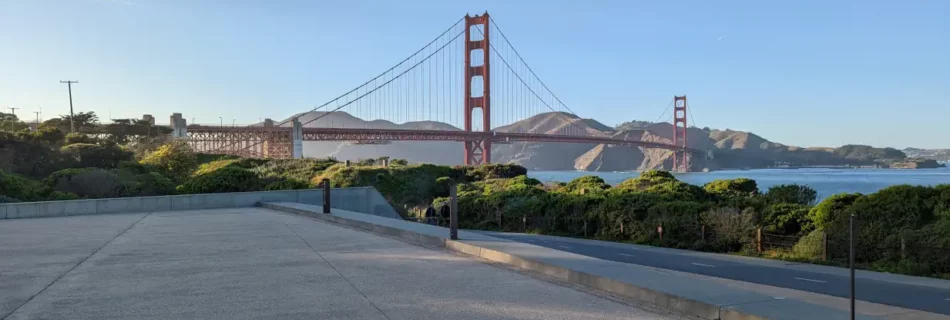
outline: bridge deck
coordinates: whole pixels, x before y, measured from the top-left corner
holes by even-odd
[[[448,253],[425,248],[301,217],[258,208],[228,209],[30,219],[0,220],[0,319],[68,319],[163,318],[238,319],[255,318],[356,319],[669,319],[663,316]]]

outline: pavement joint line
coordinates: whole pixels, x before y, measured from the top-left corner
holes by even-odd
[[[284,223],[287,228],[303,242],[313,252],[330,267],[342,278],[355,290],[369,303],[382,315],[389,320],[393,320],[384,312],[343,274],[329,261],[310,245],[311,244],[307,241],[288,224]]]
[[[32,295],[25,301],[10,312],[4,315],[0,320],[4,320],[15,313],[20,309],[49,288],[64,277],[97,253],[106,246],[114,241],[114,240],[123,235],[146,218],[150,216],[154,211],[151,211],[130,225],[111,239],[95,250],[68,270],[57,277],[38,292]]]
[[[701,263],[697,263],[693,262],[695,263],[690,263],[693,265],[706,267],[710,267],[714,268],[717,266],[706,264]]]
[[[804,278],[796,277],[793,279],[804,281],[819,283],[826,283],[828,282],[823,280],[819,280]]]

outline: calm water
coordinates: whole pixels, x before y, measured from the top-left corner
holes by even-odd
[[[782,184],[801,184],[810,186],[818,192],[820,199],[837,193],[848,192],[872,193],[888,186],[900,184],[925,185],[950,184],[950,168],[907,170],[861,169],[819,169],[770,169],[748,170],[727,170],[704,173],[700,172],[674,174],[679,180],[696,185],[702,185],[708,182],[719,179],[747,178],[755,180],[761,190],[766,191],[770,186]],[[566,182],[578,177],[586,175],[598,175],[610,184],[615,185],[627,179],[638,176],[638,172],[587,172],[565,171],[529,171],[528,176],[546,182]]]

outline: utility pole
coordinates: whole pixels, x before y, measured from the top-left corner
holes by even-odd
[[[34,112],[36,116],[36,130],[40,129],[39,128],[40,122],[40,114],[43,112],[39,111],[34,111]]]
[[[13,117],[12,119],[11,117],[11,132],[14,132],[16,127],[15,128],[16,122],[16,116],[15,111],[21,108],[9,107],[10,110]]]
[[[68,86],[69,93],[70,111],[70,130],[71,132],[75,132],[74,116],[73,109],[73,105],[71,91],[71,84],[76,83],[78,83],[78,81],[72,80],[61,80],[60,83],[66,83]]]
[[[223,118],[221,117],[219,117],[219,122],[221,127],[223,127]]]

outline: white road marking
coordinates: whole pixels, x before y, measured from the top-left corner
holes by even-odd
[[[713,265],[699,263],[690,263],[693,265],[708,267],[716,267]]]
[[[944,300],[949,301],[950,301],[950,298],[948,298]]]
[[[805,281],[820,283],[827,283],[827,281],[819,280],[804,278],[795,277],[794,279]]]
[[[623,253],[619,253],[619,255],[623,256],[632,257],[636,257],[636,255],[629,254]]]
[[[571,249],[571,247],[567,246],[563,246],[559,245],[558,247],[565,249]]]

